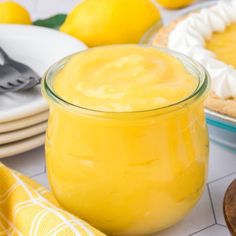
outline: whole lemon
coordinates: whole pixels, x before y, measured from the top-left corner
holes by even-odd
[[[191,4],[194,0],[156,0],[156,2],[157,2],[162,6],[166,8],[175,9],[181,8],[187,6]]]
[[[61,26],[60,30],[78,38],[85,42],[90,47],[101,45],[129,43],[137,43],[148,29],[155,23],[160,20],[160,13],[156,6],[149,0],[84,0],[73,9],[66,19],[65,23]]]
[[[31,19],[29,14],[27,10],[23,7],[17,3],[13,2],[0,2],[0,24],[31,24]]]

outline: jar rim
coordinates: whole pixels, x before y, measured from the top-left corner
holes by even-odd
[[[72,111],[78,111],[82,112],[87,115],[106,116],[110,116],[114,117],[114,114],[121,116],[130,116],[139,114],[141,115],[150,115],[154,113],[167,113],[172,111],[177,110],[188,104],[190,104],[198,99],[198,98],[205,97],[208,93],[210,85],[210,77],[206,69],[199,63],[187,56],[183,54],[167,48],[139,44],[138,46],[152,48],[168,53],[180,60],[189,71],[189,68],[194,71],[198,80],[198,84],[195,90],[188,96],[174,103],[161,107],[154,108],[145,110],[127,111],[118,111],[120,112],[112,111],[107,111],[97,110],[81,106],[76,105],[68,101],[67,101],[57,94],[53,87],[53,78],[68,62],[72,57],[78,54],[91,49],[87,49],[70,55],[60,60],[52,65],[46,72],[42,80],[42,93],[47,99],[52,101]],[[138,45],[134,44],[122,44],[118,45],[99,46],[102,47],[109,47],[129,45]]]

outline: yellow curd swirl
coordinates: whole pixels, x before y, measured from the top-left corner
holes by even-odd
[[[67,101],[79,106],[102,111],[112,111],[118,112],[147,110],[167,106],[177,102],[189,96],[197,88],[197,79],[187,71],[183,64],[176,58],[166,53],[156,49],[145,47],[126,45],[128,46],[104,47],[97,48],[80,53],[72,58],[69,62],[58,75],[54,83],[54,88],[58,95]]]
[[[235,69],[236,67],[236,54],[234,53],[236,50],[236,25],[235,23],[230,25],[226,28],[224,32],[215,32],[210,39],[206,41],[206,48],[215,53],[217,59],[218,59],[229,65],[232,65]]]
[[[111,46],[92,49],[72,56],[64,66],[57,65],[59,69],[51,69],[46,76],[43,91],[49,102],[50,112],[46,143],[46,157],[48,178],[52,189],[59,203],[66,209],[109,235],[143,235],[156,232],[172,225],[184,217],[193,207],[200,197],[206,180],[208,160],[208,139],[203,106],[207,88],[203,89],[202,93],[190,101],[183,102],[177,107],[169,107],[168,112],[154,109],[174,104],[193,94],[197,87],[200,77],[187,62],[186,66],[167,51],[148,47],[131,46]],[[61,97],[66,103],[51,94],[48,90],[50,83],[56,95]],[[69,105],[68,102],[83,107],[101,111],[93,111]],[[149,109],[154,111],[135,112]]]

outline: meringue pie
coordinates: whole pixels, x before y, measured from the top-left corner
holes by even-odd
[[[214,111],[231,116],[236,117],[236,36],[236,0],[232,0],[230,1],[220,1],[213,6],[201,10],[184,16],[161,29],[153,40],[153,45],[165,46],[171,49],[176,50],[194,59],[206,67],[212,79],[211,92],[209,97],[206,103],[206,107]]]

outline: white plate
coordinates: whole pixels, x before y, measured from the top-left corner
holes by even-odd
[[[75,52],[83,50],[87,48],[82,42],[70,36],[55,30],[41,27],[24,25],[0,25],[0,45],[11,57],[30,66],[42,77],[49,66],[62,58]],[[26,92],[11,93],[5,94],[0,94],[0,122],[12,121],[21,118],[47,110],[47,102],[42,98],[39,85],[37,87]]]
[[[44,144],[45,136],[45,134],[42,134],[35,136],[21,141],[10,144],[5,145],[1,145],[0,150],[0,158],[2,158],[14,155],[31,150]]]
[[[38,134],[41,134],[46,131],[47,126],[47,122],[44,122],[39,124],[15,131],[6,133],[0,134],[0,145],[4,144],[8,144],[13,142],[21,140],[34,136]]]
[[[4,133],[21,129],[44,122],[46,122],[48,118],[48,111],[31,116],[25,118],[12,121],[8,122],[0,123],[0,137],[2,132],[3,133]]]

